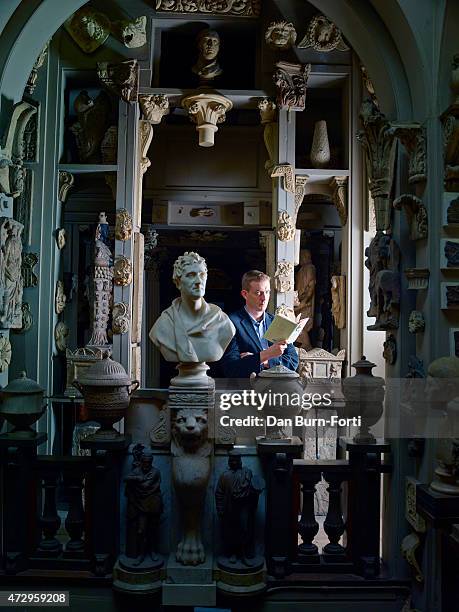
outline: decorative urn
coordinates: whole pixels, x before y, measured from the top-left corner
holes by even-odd
[[[385,382],[383,378],[373,376],[372,369],[377,366],[362,356],[361,360],[352,364],[356,371],[356,375],[342,380],[342,388],[345,399],[345,413],[348,418],[357,417],[361,417],[361,423],[359,431],[353,439],[355,443],[369,444],[377,442],[375,438],[369,430],[369,428],[377,423],[383,414],[383,404],[385,393],[384,388]]]
[[[119,438],[120,434],[112,426],[123,418],[129,405],[131,393],[137,389],[140,383],[136,381],[132,381],[121,364],[111,359],[107,352],[103,359],[91,366],[81,375],[80,380],[76,380],[72,383],[82,394],[85,401],[85,406],[91,418],[102,426],[95,434],[96,438],[110,439]]]
[[[30,427],[44,414],[46,407],[43,402],[44,390],[37,382],[27,377],[26,372],[23,370],[18,378],[11,381],[1,392],[2,400],[0,407],[0,416],[4,417],[14,428],[10,435],[19,438],[35,438],[36,432]]]

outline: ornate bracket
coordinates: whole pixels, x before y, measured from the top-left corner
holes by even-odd
[[[270,174],[274,166],[276,155],[276,147],[278,132],[278,127],[276,121],[276,106],[275,102],[267,98],[259,100],[258,104],[258,108],[260,112],[260,119],[261,123],[264,127],[264,142],[269,158],[265,163],[265,168]]]
[[[411,194],[403,194],[396,199],[393,204],[394,209],[405,211],[410,231],[410,238],[413,240],[417,240],[427,238],[428,232],[428,220],[427,211],[421,200],[417,197]]]
[[[214,146],[214,135],[218,130],[217,123],[223,123],[226,118],[226,112],[233,108],[233,103],[226,97],[216,94],[201,94],[188,96],[182,99],[182,105],[184,109],[188,111],[191,120],[197,124],[196,130],[199,132],[199,146],[206,147]]]
[[[74,184],[74,176],[70,173],[66,171],[59,171],[59,176],[58,199],[63,205],[67,200],[68,194],[70,190]]]
[[[97,72],[100,80],[107,89],[128,103],[137,101],[138,97],[139,66],[137,60],[128,60],[117,64],[113,64],[106,62],[98,62],[98,68]]]
[[[403,556],[410,566],[414,569],[415,573],[415,578],[417,582],[422,583],[424,580],[424,576],[418,562],[416,557],[416,553],[421,544],[421,541],[417,533],[412,532],[403,539],[401,545],[401,551]]]
[[[290,193],[295,194],[295,176],[293,166],[289,164],[281,164],[274,167],[271,173],[271,178],[279,177],[283,177],[283,189]]]
[[[161,124],[162,118],[170,112],[168,96],[160,93],[156,95],[139,95],[139,104],[145,120],[154,125]]]
[[[426,144],[426,129],[418,123],[391,123],[392,131],[395,137],[398,138],[407,151],[409,158],[409,175],[408,182],[411,184],[424,183],[427,179]]]
[[[300,111],[304,110],[305,106],[307,83],[311,68],[311,64],[301,65],[303,64],[294,64],[282,61],[275,64],[277,69],[273,75],[273,79],[277,89],[277,102],[280,109],[292,111]]]
[[[140,155],[139,155],[141,175],[143,175],[151,165],[151,162],[147,155],[150,145],[152,141],[154,132],[152,123],[147,120],[139,120],[139,141]]]
[[[295,176],[295,219],[297,218],[298,212],[300,208],[304,198],[306,185],[309,178],[308,174],[301,176]]]
[[[130,327],[130,317],[129,308],[127,304],[123,302],[119,302],[114,304],[112,314],[112,330],[114,334],[124,334],[128,332]]]
[[[333,192],[332,199],[339,216],[342,227],[346,225],[348,218],[348,192],[347,188],[348,184],[348,176],[336,176],[331,179],[330,185],[333,187]]]

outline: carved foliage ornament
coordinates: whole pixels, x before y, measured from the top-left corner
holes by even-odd
[[[283,177],[283,189],[290,193],[295,194],[295,178],[293,166],[289,164],[281,164],[274,167],[271,173],[271,178],[279,177]]]
[[[277,102],[280,109],[298,111],[304,110],[305,106],[307,80],[311,69],[311,65],[294,64],[281,61],[275,64],[277,69],[273,76],[274,82],[277,88]]]
[[[106,15],[87,6],[84,6],[73,14],[64,24],[66,30],[83,52],[88,54],[92,53],[106,41],[110,33],[110,21]]]
[[[133,225],[132,217],[126,209],[119,209],[116,214],[115,237],[117,240],[124,241],[128,240],[132,237]]]
[[[275,279],[275,285],[276,291],[281,293],[285,293],[289,292],[293,290],[293,263],[286,261],[280,261],[277,265],[274,277]]]
[[[156,10],[162,12],[189,13],[202,13],[245,16],[258,17],[260,14],[261,4],[261,0],[188,0],[184,2],[181,0],[156,0]]]
[[[161,94],[154,95],[139,95],[139,101],[140,107],[145,119],[152,124],[159,124],[164,116],[170,113],[169,102],[167,95]]]
[[[127,102],[136,102],[138,98],[138,86],[139,68],[137,60],[127,60],[117,64],[113,64],[106,62],[98,62],[98,68],[97,72],[100,80],[108,90]]]
[[[342,34],[335,24],[323,15],[319,14],[314,17],[310,22],[305,36],[298,45],[298,48],[312,48],[317,51],[322,52],[329,52],[334,50],[343,51],[348,51],[349,47],[343,42]]]
[[[301,176],[296,176],[295,179],[295,218],[296,218],[299,210],[303,201],[305,193],[306,184],[309,178],[308,174]]]
[[[11,361],[12,351],[10,342],[8,338],[2,334],[0,334],[0,372],[6,371]]]
[[[294,219],[289,215],[287,211],[279,211],[277,230],[277,235],[279,240],[286,242],[291,240],[294,238],[296,229]]]
[[[130,319],[129,308],[127,304],[123,302],[119,302],[114,304],[112,314],[113,320],[112,325],[112,329],[114,334],[124,334],[129,331],[130,323]]]
[[[410,231],[410,238],[413,240],[417,240],[427,238],[428,232],[428,221],[427,210],[419,198],[411,194],[403,194],[396,199],[393,204],[393,207],[398,210],[402,209],[405,211]]]
[[[124,256],[117,256],[115,260],[114,267],[114,283],[119,286],[125,286],[129,285],[132,281],[132,267],[129,259]]]

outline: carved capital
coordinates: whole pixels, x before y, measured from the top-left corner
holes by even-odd
[[[425,268],[409,268],[404,270],[405,274],[408,284],[408,289],[413,290],[422,290],[427,289],[429,284],[430,270]]]
[[[426,129],[418,123],[392,123],[393,134],[398,138],[407,151],[409,158],[409,175],[408,182],[411,184],[421,183],[427,181],[426,146]]]
[[[68,194],[70,190],[74,184],[74,176],[70,173],[66,171],[59,171],[59,180],[58,195],[58,199],[61,203],[65,203],[67,200]]]
[[[348,217],[348,176],[336,176],[332,178],[331,183],[330,183],[333,189],[332,199],[339,216],[342,227],[346,225]]]
[[[307,83],[311,68],[310,64],[303,65],[290,63],[282,61],[275,64],[277,69],[273,76],[273,79],[277,89],[277,104],[281,110],[298,111],[304,110],[305,106],[306,93]]]
[[[118,64],[113,64],[106,62],[98,62],[98,68],[97,72],[99,78],[103,84],[108,90],[127,102],[136,102],[138,98],[138,86],[139,68],[137,60],[132,59],[124,61]]]
[[[221,123],[225,121],[227,111],[231,110],[233,103],[225,97],[217,94],[199,94],[185,97],[182,101],[183,108],[188,111],[191,120],[197,124],[196,128],[199,134],[199,145],[205,147],[209,147],[214,145],[214,133],[218,130],[217,123]]]
[[[404,210],[406,215],[410,231],[410,238],[413,240],[417,240],[427,238],[428,232],[428,218],[427,211],[421,200],[412,194],[402,194],[393,202],[393,207],[398,210]]]
[[[153,126],[150,121],[144,120],[139,120],[139,141],[140,153],[139,157],[140,161],[140,166],[141,174],[143,175],[151,165],[151,162],[147,155],[153,136]]]
[[[160,124],[163,117],[170,113],[169,102],[167,95],[161,94],[154,95],[139,95],[139,104],[145,120],[154,125]]]
[[[290,193],[295,194],[295,176],[293,166],[289,164],[281,164],[274,167],[271,173],[271,178],[279,177],[283,177],[283,189]]]
[[[360,114],[364,129],[356,134],[365,151],[367,173],[370,183],[370,191],[375,204],[376,224],[376,231],[384,231],[389,229],[391,220],[391,208],[390,197],[392,188],[396,146],[396,140],[390,124],[385,117],[377,108],[372,100],[368,99],[363,102]]]

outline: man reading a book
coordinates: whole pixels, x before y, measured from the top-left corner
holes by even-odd
[[[273,343],[263,338],[274,317],[266,311],[270,295],[270,277],[257,270],[252,270],[243,274],[241,295],[245,301],[245,306],[239,310],[229,315],[236,329],[236,333],[221,360],[221,364],[224,375],[229,378],[248,378],[253,372],[258,373],[262,370],[278,365],[282,365],[292,370],[296,370],[298,365],[298,356],[292,344],[287,344],[285,340],[279,340]]]

